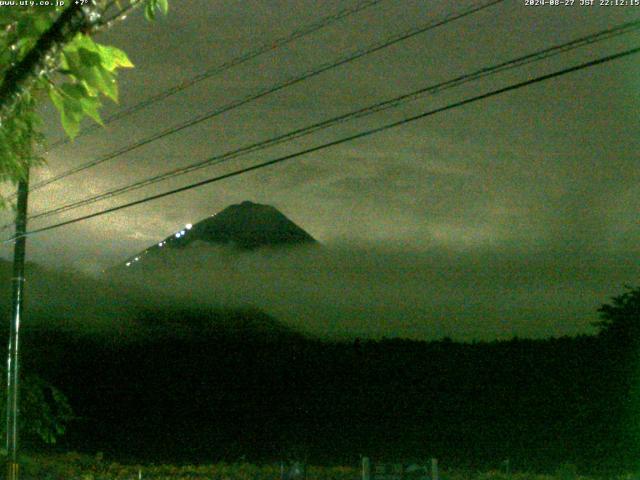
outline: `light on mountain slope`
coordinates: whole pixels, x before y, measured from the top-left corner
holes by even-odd
[[[226,245],[241,250],[251,250],[266,246],[277,247],[316,243],[315,239],[274,207],[246,201],[239,204],[232,205],[213,215],[195,224],[188,223],[180,230],[144,251],[144,255],[149,254],[156,254],[161,247],[180,248],[200,242],[208,244]],[[178,243],[169,241],[181,239]],[[130,264],[140,259],[136,257]]]

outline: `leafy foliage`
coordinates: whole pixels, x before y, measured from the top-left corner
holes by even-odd
[[[70,42],[62,46],[62,52],[59,58],[49,58],[53,67],[47,70],[38,71],[35,86],[30,91],[21,92],[20,100],[10,116],[0,125],[0,181],[10,181],[16,183],[26,177],[29,168],[43,163],[43,159],[34,154],[34,145],[43,141],[39,130],[41,123],[37,110],[39,102],[48,95],[60,113],[62,125],[68,136],[72,138],[78,134],[83,118],[88,117],[99,123],[103,97],[118,102],[117,69],[134,67],[126,53],[115,47],[96,43],[91,37],[91,30],[76,34]],[[51,28],[59,17],[63,7],[37,5],[29,7],[5,8],[0,17],[0,85],[4,82],[22,60],[37,47],[39,39]],[[56,439],[65,432],[66,425],[73,417],[69,404],[61,392],[38,377],[25,377],[21,391],[21,433],[35,437],[47,443],[55,443]],[[167,0],[130,0],[129,8],[145,4],[147,17],[152,19],[157,9],[166,14],[168,10]],[[92,0],[92,5],[100,15],[106,14],[109,9],[116,5],[121,14],[124,10],[118,1]],[[1,402],[6,403],[6,395],[0,391]],[[0,198],[0,207],[6,207],[4,199]],[[4,406],[0,404],[1,412],[5,412]]]
[[[15,115],[3,124],[0,130],[0,165],[0,181],[16,181],[24,178],[26,173],[25,164],[30,167],[42,163],[42,159],[34,155],[32,146],[34,142],[39,142],[43,137],[37,132],[41,122],[35,111],[35,101],[29,97],[20,102]],[[4,200],[0,198],[0,207],[6,207]]]
[[[156,10],[160,10],[165,16],[168,12],[169,5],[168,4],[168,0],[151,0],[146,3],[145,9],[145,17],[149,20],[154,20],[155,18]]]
[[[28,438],[40,441],[46,444],[55,444],[58,438],[64,434],[68,423],[75,418],[72,410],[64,394],[59,390],[36,375],[26,375],[22,382],[20,398],[20,433]],[[0,407],[3,417],[1,425],[1,433],[4,437],[5,422],[4,417],[6,413],[6,393],[4,387],[0,392]],[[1,372],[4,378],[7,373]]]
[[[26,95],[18,105],[13,116],[3,123],[0,129],[0,181],[11,181],[16,182],[24,177],[26,173],[26,166],[32,166],[40,164],[43,160],[33,155],[33,143],[41,141],[42,136],[37,133],[41,123],[36,110],[35,92]],[[34,9],[22,9],[14,8],[4,9],[3,14],[0,18],[0,81],[4,78],[9,70],[27,54],[35,45],[38,39],[49,27],[53,21],[56,10],[53,6]],[[0,199],[2,208],[7,205]]]
[[[30,50],[34,48],[38,39],[53,23],[60,8],[40,6],[28,8],[4,8],[0,19],[0,75],[4,76],[10,68],[27,54]]]
[[[65,73],[69,81],[59,86],[53,83],[49,89],[49,94],[52,101],[61,114],[61,122],[67,134],[72,138],[76,136],[80,128],[80,123],[86,115],[98,123],[102,123],[100,118],[99,111],[102,105],[101,95],[106,96],[114,102],[118,102],[118,90],[116,78],[118,68],[130,68],[134,66],[125,53],[116,47],[101,45],[95,42],[89,36],[78,34],[71,43],[64,48],[61,63],[61,72]]]
[[[601,306],[598,311],[600,315],[601,320],[593,324],[599,328],[602,335],[615,337],[626,342],[637,343],[640,339],[640,287],[633,287],[627,286],[627,291],[619,296],[613,297],[611,303]]]
[[[115,47],[97,43],[90,36],[95,32],[88,30],[77,34],[70,42],[64,45],[58,58],[50,58],[51,68],[37,72],[35,87],[24,94],[13,114],[0,128],[0,181],[10,181],[17,183],[25,174],[29,167],[40,164],[42,160],[32,154],[35,144],[42,139],[37,133],[39,126],[37,107],[47,95],[60,113],[61,123],[67,135],[73,139],[79,132],[81,123],[86,116],[101,125],[100,112],[103,96],[114,102],[118,101],[117,73],[119,69],[134,67],[125,52]],[[35,6],[5,9],[0,17],[0,85],[8,75],[36,46],[38,41],[54,24],[65,7]],[[154,20],[157,11],[167,14],[168,10],[168,0],[129,0],[129,4],[124,8],[119,1],[92,0],[91,4],[99,18],[109,18],[104,22],[98,22],[96,27],[109,27],[127,11],[138,6],[143,6],[147,19]]]

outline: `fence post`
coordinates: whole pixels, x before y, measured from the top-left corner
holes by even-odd
[[[431,480],[439,480],[438,467],[438,462],[437,458],[432,458],[431,461]]]
[[[362,457],[362,480],[370,480],[371,467],[371,463],[369,457]]]

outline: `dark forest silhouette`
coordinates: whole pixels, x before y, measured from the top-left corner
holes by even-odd
[[[333,343],[310,339],[285,328],[277,328],[278,322],[259,311],[216,312],[175,310],[170,313],[147,311],[138,315],[145,324],[174,322],[158,337],[125,342],[106,341],[97,336],[24,328],[25,369],[39,374],[65,391],[78,417],[58,447],[93,453],[103,451],[114,458],[160,462],[234,460],[243,456],[252,461],[270,461],[298,456],[316,463],[355,463],[361,454],[396,461],[421,461],[435,455],[445,467],[498,468],[507,457],[514,470],[550,471],[567,462],[586,472],[635,469],[638,454],[640,381],[638,356],[640,288],[629,288],[600,309],[599,335],[536,340],[515,338],[508,341],[460,343],[447,339],[429,342],[394,339]],[[176,326],[196,323],[219,326],[183,331]]]

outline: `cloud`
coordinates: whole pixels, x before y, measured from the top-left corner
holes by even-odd
[[[553,252],[525,254],[514,249],[508,253],[496,254],[487,249],[470,252],[442,248],[420,253],[336,245],[288,250],[264,249],[249,253],[234,252],[204,244],[198,244],[180,251],[165,251],[161,259],[145,258],[127,270],[118,281],[152,290],[154,296],[176,304],[206,307],[257,307],[293,328],[325,338],[398,336],[422,339],[435,339],[446,335],[461,340],[508,338],[512,336],[536,337],[594,332],[589,323],[595,320],[597,307],[621,289],[623,284],[636,280],[639,269],[623,258],[594,258],[589,261]]]
[[[177,229],[247,199],[274,205],[324,243],[345,239],[358,248],[342,247],[336,258],[357,269],[366,266],[354,261],[373,245],[382,264],[392,262],[410,268],[413,261],[427,276],[409,287],[422,295],[413,314],[398,300],[403,295],[401,274],[386,276],[391,294],[371,299],[375,314],[386,320],[374,331],[431,336],[429,328],[441,317],[442,331],[451,331],[457,319],[493,318],[490,326],[497,332],[505,317],[516,331],[529,332],[528,319],[543,322],[563,311],[562,298],[580,299],[571,304],[576,332],[587,324],[576,316],[592,314],[591,292],[602,302],[622,284],[638,278],[625,267],[638,252],[638,136],[628,135],[629,126],[638,122],[637,60],[628,59],[500,96],[270,168],[29,238],[28,258],[49,266],[98,271],[160,240]],[[84,197],[91,192],[104,191],[338,115],[375,102],[621,23],[631,15],[631,9],[599,9],[596,16],[589,9],[533,10],[522,16],[522,6],[516,2],[499,6],[354,62],[92,169],[30,195],[32,213]],[[447,6],[425,8],[425,1],[383,3],[317,34],[224,73],[49,154],[49,166],[33,172],[34,183],[267,86],[364,45],[423,22],[451,9]],[[136,14],[102,39],[127,50],[137,67],[121,75],[123,108],[312,21],[320,15],[311,0],[300,0],[307,6],[291,9],[284,3],[230,1],[212,10],[207,0],[176,3],[169,16],[151,25]],[[228,169],[272,158],[382,124],[625,47],[625,36],[587,49],[574,50],[552,60],[455,89],[314,135],[224,166]],[[227,170],[215,167],[55,218],[62,220],[194,182]],[[326,316],[334,331],[368,332],[369,313],[357,313],[352,306],[343,321],[340,312]],[[517,307],[528,300],[506,281],[513,268],[537,283],[527,314]],[[372,290],[364,279],[349,280],[346,272],[335,278],[355,305]],[[468,277],[482,286],[463,297],[476,299],[464,304],[458,285],[441,279],[467,268]],[[568,274],[575,265],[575,278],[562,280],[573,293],[563,298],[557,285],[538,271]],[[44,106],[45,123],[52,140],[62,135],[56,109]],[[337,301],[327,288],[318,288],[318,303],[329,313]],[[479,320],[460,320],[465,335],[486,331]],[[446,308],[434,303],[436,284],[452,296]],[[258,279],[248,276],[249,301],[260,300]],[[301,291],[300,318],[314,304]],[[408,258],[389,258],[389,248],[405,248]],[[486,283],[487,270],[498,271],[493,291]],[[554,299],[554,311],[541,308],[547,295]],[[263,298],[270,309],[279,302],[272,293]],[[434,249],[451,253],[433,264]],[[331,1],[325,12],[341,10],[341,2]],[[55,221],[49,219],[30,223],[35,229]],[[380,278],[380,273],[371,266],[370,279]],[[106,115],[121,107],[107,104]]]

